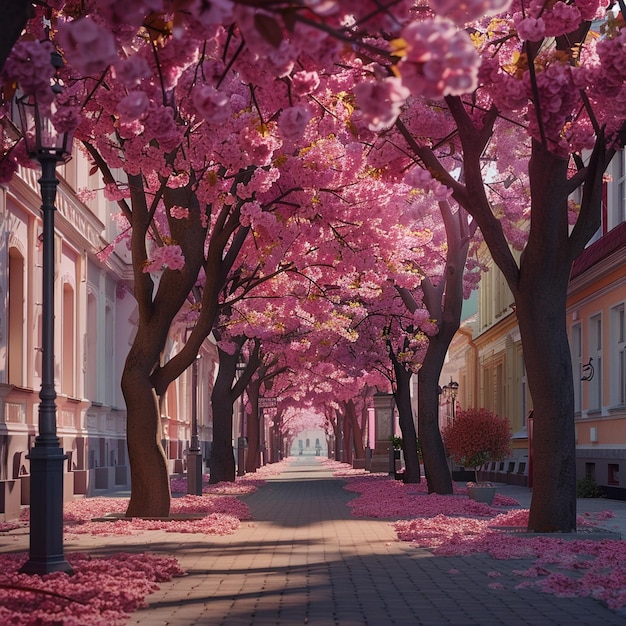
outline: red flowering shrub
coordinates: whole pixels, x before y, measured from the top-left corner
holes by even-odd
[[[458,411],[455,420],[443,428],[441,433],[444,444],[449,455],[459,466],[476,468],[489,461],[500,461],[511,454],[511,433],[508,419],[500,417],[492,412],[485,409],[469,409]]]

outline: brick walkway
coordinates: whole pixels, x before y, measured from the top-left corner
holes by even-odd
[[[590,598],[559,598],[533,590],[513,590],[519,579],[511,571],[530,567],[532,560],[495,560],[483,555],[464,557],[435,557],[428,551],[397,541],[389,521],[351,517],[345,502],[356,495],[342,489],[343,482],[311,457],[296,457],[281,475],[271,479],[255,493],[244,498],[255,519],[244,523],[234,535],[220,537],[152,531],[128,536],[75,536],[66,538],[66,551],[84,550],[96,557],[122,551],[152,552],[176,556],[189,575],[161,585],[159,590],[148,597],[149,607],[131,614],[128,625],[157,626],[217,625],[230,626],[302,625],[325,626],[451,625],[462,626],[571,626],[626,626],[626,611],[621,615]],[[579,510],[615,510],[616,517],[607,526],[626,529],[626,502],[590,500],[579,502]],[[524,488],[499,486],[498,491],[517,498],[527,507],[530,491]],[[26,549],[27,533],[11,538],[10,550]],[[490,589],[489,571],[502,573],[496,580],[506,588]]]
[[[295,625],[299,624],[353,626],[398,624],[405,625],[575,625],[605,626],[626,624],[626,619],[591,598],[562,599],[530,590],[512,590],[519,580],[510,575],[513,570],[529,567],[531,560],[496,560],[483,556],[441,558],[397,541],[388,521],[352,518],[345,504],[354,495],[342,490],[343,482],[310,458],[297,458],[282,474],[245,499],[256,520],[244,524],[236,535],[198,540],[197,536],[165,535],[148,545],[149,550],[175,554],[190,575],[162,585],[160,590],[149,597],[150,607],[134,614],[128,623],[157,626],[199,624],[233,626]],[[496,570],[503,574],[498,579],[507,589],[490,590],[488,572]],[[460,570],[459,574],[449,574],[452,568]]]

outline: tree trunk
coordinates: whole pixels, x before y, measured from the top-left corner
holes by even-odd
[[[260,434],[259,403],[260,381],[251,381],[248,387],[248,395],[251,407],[251,412],[247,417],[247,429],[248,443],[246,463],[246,472],[253,473],[260,467]]]
[[[435,359],[435,355],[441,351],[441,347],[431,342],[428,349],[432,354],[430,358],[426,357],[418,373],[418,430],[424,464],[424,471],[428,486],[429,493],[436,493],[442,495],[448,495],[453,493],[452,481],[449,467],[439,428],[439,400],[438,396],[439,378],[444,358]]]
[[[403,481],[406,483],[419,483],[421,480],[421,475],[417,443],[417,436],[411,407],[410,388],[410,383],[412,372],[406,369],[394,358],[393,360],[396,382],[395,402],[398,410],[405,464],[405,471]]]
[[[352,464],[353,454],[353,437],[352,424],[345,410],[345,404],[344,406],[344,410],[341,415],[341,420],[343,433],[342,440],[342,459],[344,463]]]
[[[239,351],[234,355],[230,355],[219,349],[219,368],[212,394],[211,400],[213,419],[213,439],[209,463],[210,469],[210,484],[215,484],[219,482],[235,482],[235,466],[232,437],[233,425],[233,405],[232,384]]]
[[[131,498],[125,514],[129,517],[139,516],[146,517],[168,517],[171,495],[167,462],[162,445],[161,419],[157,398],[150,379],[150,373],[144,366],[152,360],[139,349],[142,343],[138,335],[129,353],[122,377],[121,385],[127,408],[127,439],[128,453],[132,482]]]
[[[356,408],[353,400],[350,400],[346,403],[344,403],[345,413],[349,421],[352,442],[354,451],[354,459],[365,459],[365,450],[363,442],[363,430],[357,418]]]
[[[533,487],[528,530],[536,532],[570,532],[576,529],[576,499],[575,434],[573,392],[573,378],[564,311],[567,280],[562,280],[556,285],[554,281],[536,280],[531,289],[518,295],[516,302],[527,370],[527,378],[533,401],[533,426],[532,455]]]
[[[447,351],[454,336],[459,329],[463,300],[463,280],[471,233],[475,228],[474,224],[469,224],[466,212],[460,208],[453,214],[449,202],[440,202],[439,206],[445,226],[448,246],[445,271],[437,286],[426,276],[422,282],[423,300],[432,318],[437,322],[439,332],[429,338],[428,346],[422,365],[418,372],[418,432],[424,465],[424,470],[429,492],[444,495],[453,494],[452,481],[439,426],[439,379]],[[409,311],[414,312],[418,306],[408,290],[400,289],[400,293]]]

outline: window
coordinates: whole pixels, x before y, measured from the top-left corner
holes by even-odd
[[[601,409],[602,398],[601,394],[602,386],[602,320],[601,315],[597,315],[590,318],[589,347],[589,357],[593,366],[594,376],[588,381],[589,389],[589,395],[588,408],[593,411]]]
[[[74,321],[75,317],[74,292],[72,286],[68,283],[63,283],[62,306],[62,332],[61,389],[63,393],[71,397],[75,395],[74,383],[75,377],[75,325]]]
[[[505,401],[506,387],[504,373],[504,367],[502,363],[499,363],[496,368],[496,385],[495,412],[499,415],[506,415],[507,413],[505,406]]]
[[[595,463],[590,462],[586,462],[585,465],[585,477],[588,478],[595,480],[596,476],[596,468]]]
[[[104,350],[105,354],[104,365],[105,403],[110,406],[117,406],[115,388],[115,382],[114,378],[116,369],[116,364],[114,358],[115,339],[114,328],[114,322],[113,309],[108,303],[105,307],[105,339],[106,341]]]
[[[619,464],[615,464],[609,463],[608,466],[608,485],[619,485]]]
[[[622,405],[626,404],[626,320],[624,303],[623,303],[611,309],[611,328],[610,343],[611,347],[610,394],[612,405]]]
[[[570,348],[574,381],[574,408],[576,413],[581,413],[581,397],[582,383],[581,379],[583,375],[582,370],[582,344],[581,323],[575,323],[570,330]]]
[[[19,387],[25,386],[24,372],[25,368],[24,357],[25,352],[24,341],[24,329],[26,325],[24,314],[24,283],[25,279],[24,272],[25,265],[24,259],[16,248],[10,248],[9,253],[8,318],[8,382]]]
[[[87,332],[85,338],[84,352],[85,350],[84,362],[85,397],[94,402],[99,402],[101,399],[98,387],[97,339],[98,335],[98,305],[97,300],[94,294],[90,292],[87,297]]]
[[[611,176],[612,180],[609,184],[607,189],[608,217],[608,230],[614,228],[626,220],[626,151],[623,149],[615,155],[608,168],[608,172]]]

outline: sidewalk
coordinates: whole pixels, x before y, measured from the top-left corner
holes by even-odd
[[[289,469],[246,498],[255,522],[244,523],[236,535],[198,540],[197,536],[182,536],[173,542],[171,534],[148,546],[150,550],[175,554],[190,576],[163,584],[160,590],[147,598],[151,606],[132,615],[129,623],[153,626],[198,624],[233,626],[246,625],[256,626],[309,624],[322,626],[437,625],[442,624],[487,626],[504,625],[626,625],[626,619],[591,598],[560,598],[530,590],[490,589],[488,573],[496,570],[502,573],[501,582],[515,569],[529,567],[530,560],[497,561],[485,556],[441,558],[397,540],[388,521],[352,518],[345,504],[354,495],[342,490],[343,480],[335,478],[314,459],[297,457]],[[613,509],[626,530],[626,502],[589,500],[580,502],[581,509],[596,510]],[[530,490],[503,485],[502,492],[517,498],[523,506],[530,502]],[[450,569],[461,571],[451,576]]]
[[[355,495],[342,489],[343,482],[312,457],[296,457],[281,475],[271,479],[255,493],[245,497],[255,521],[244,522],[236,534],[222,537],[177,534],[154,531],[128,536],[80,536],[66,540],[66,550],[83,550],[97,557],[121,551],[148,552],[175,555],[189,575],[160,585],[160,589],[146,598],[150,606],[131,615],[128,625],[157,626],[211,625],[236,626],[296,625],[331,626],[444,625],[467,626],[568,625],[610,626],[626,624],[626,614],[618,614],[591,598],[559,598],[532,590],[514,590],[512,570],[528,568],[532,560],[496,560],[481,554],[468,557],[440,557],[397,540],[389,521],[352,517],[345,503]],[[579,511],[612,509],[617,516],[607,521],[607,529],[626,534],[626,502],[602,500],[580,500]],[[530,503],[529,489],[502,485],[497,490],[518,499],[524,507]],[[504,589],[491,589],[489,572],[500,571]]]

